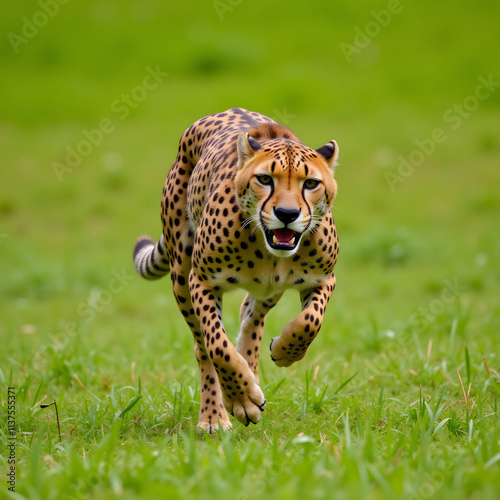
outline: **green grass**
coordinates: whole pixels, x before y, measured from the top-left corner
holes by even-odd
[[[500,494],[500,361],[499,180],[500,142],[498,135],[500,89],[493,90],[457,128],[443,118],[446,112],[471,101],[481,77],[500,81],[494,49],[500,42],[496,24],[500,10],[497,2],[440,4],[401,1],[403,10],[349,63],[339,45],[350,42],[388,2],[285,4],[278,2],[241,2],[219,18],[213,3],[91,2],[67,4],[15,54],[7,36],[1,38],[0,186],[0,499],[214,498],[459,499],[497,499]],[[339,194],[333,209],[341,241],[336,286],[321,332],[304,360],[288,369],[275,368],[266,350],[269,342],[299,309],[299,298],[289,293],[269,315],[261,358],[261,384],[268,401],[259,425],[244,427],[235,421],[231,433],[200,437],[197,432],[199,385],[191,335],[178,311],[168,281],[147,283],[134,274],[130,253],[138,234],[160,235],[159,205],[162,186],[182,131],[199,117],[237,105],[283,120],[308,144],[317,147],[334,137],[340,145]],[[68,146],[73,148],[106,117],[116,127],[59,183],[52,162],[64,162]],[[169,75],[123,118],[111,108],[114,101],[141,84],[149,67],[159,66]],[[447,137],[391,190],[387,173],[401,175],[397,167],[438,127]],[[16,494],[7,491],[8,386],[16,387]],[[1,33],[20,32],[25,16],[31,19],[40,8],[36,1],[10,6],[0,20]],[[242,292],[224,298],[226,330],[235,335]],[[60,443],[54,406],[40,408],[57,400],[62,439]]]

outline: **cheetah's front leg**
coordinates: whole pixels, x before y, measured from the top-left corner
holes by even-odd
[[[251,422],[258,423],[266,401],[262,391],[256,382],[255,377],[249,367],[247,362],[237,351],[226,335],[222,321],[221,297],[219,293],[200,280],[192,270],[190,274],[189,283],[192,302],[197,317],[202,329],[206,350],[217,373],[222,392],[222,399],[226,410],[246,426]]]
[[[302,312],[293,320],[285,326],[280,336],[272,339],[270,347],[272,359],[278,367],[286,367],[303,358],[312,342],[318,333],[321,327],[326,306],[335,287],[335,277],[333,272],[329,279],[312,289],[301,292]]]
[[[250,368],[254,373],[257,385],[259,383],[258,372],[258,367],[260,346],[263,333],[266,316],[270,309],[274,307],[279,300],[282,294],[280,293],[265,300],[260,300],[254,297],[250,294],[247,294],[242,304],[240,311],[240,331],[237,340],[237,350],[246,360]]]

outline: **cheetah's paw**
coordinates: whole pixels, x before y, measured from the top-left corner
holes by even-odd
[[[284,345],[280,337],[273,337],[270,344],[271,357],[272,361],[279,367],[289,367],[294,363],[300,360],[305,356],[307,349],[303,351],[292,353],[290,348],[287,349]]]
[[[216,422],[210,421],[200,420],[197,425],[197,428],[200,434],[215,434],[218,430],[223,432],[231,430],[232,425],[228,417],[224,420],[219,418]]]
[[[223,393],[223,402],[227,411],[243,424],[247,426],[251,422],[255,424],[259,421],[266,402],[263,392],[257,384],[253,383],[250,383],[242,389],[239,395],[234,395],[232,392],[230,395]]]

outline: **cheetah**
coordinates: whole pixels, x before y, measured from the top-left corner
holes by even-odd
[[[199,366],[201,399],[198,428],[202,432],[212,433],[231,428],[229,414],[245,425],[259,422],[266,400],[259,385],[258,362],[266,315],[276,304],[285,290],[294,289],[299,292],[303,310],[270,343],[271,358],[278,367],[286,367],[303,358],[320,329],[325,309],[335,287],[334,268],[338,253],[338,239],[331,208],[337,192],[334,170],[338,156],[338,146],[334,140],[315,150],[303,145],[288,128],[259,113],[235,108],[202,118],[189,127],[181,137],[177,157],[166,178],[161,203],[162,234],[156,244],[149,236],[138,237],[134,250],[134,263],[137,271],[144,279],[155,280],[170,272],[175,299],[194,337],[194,351]],[[237,288],[247,291],[239,312],[240,328],[235,345],[228,339],[222,320],[222,295]]]

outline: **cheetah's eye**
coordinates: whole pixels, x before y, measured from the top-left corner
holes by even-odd
[[[313,189],[317,187],[319,185],[320,181],[315,179],[307,179],[306,181],[305,179],[303,186],[307,189]]]
[[[271,185],[273,184],[273,180],[271,176],[266,174],[260,174],[262,175],[257,175],[257,180],[263,185]]]

